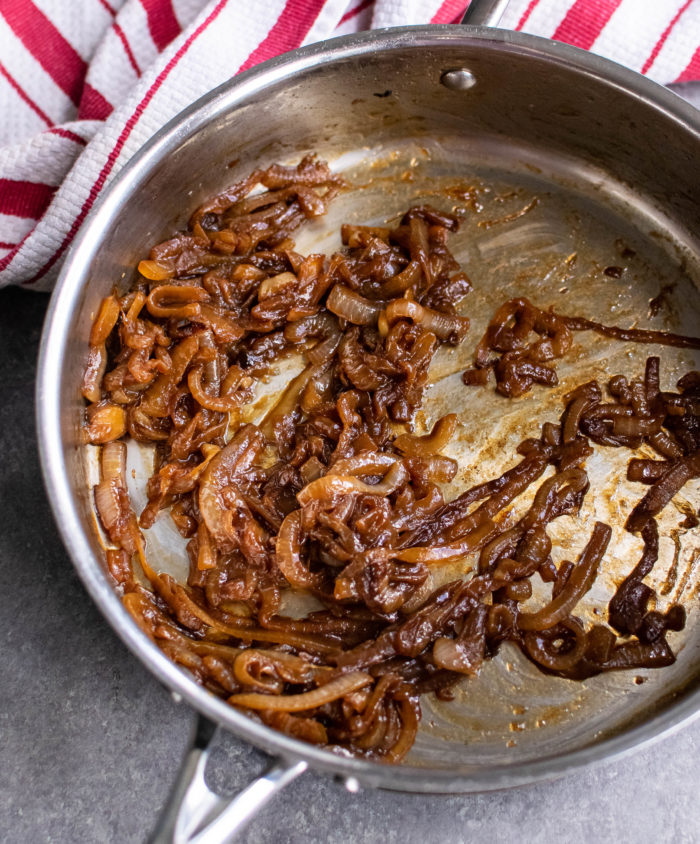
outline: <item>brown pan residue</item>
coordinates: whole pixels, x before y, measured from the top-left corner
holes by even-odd
[[[409,208],[397,226],[342,226],[343,250],[330,256],[297,254],[290,236],[306,220],[320,216],[344,184],[324,163],[307,156],[295,169],[277,165],[256,172],[197,209],[186,231],[153,248],[130,292],[105,298],[92,328],[84,387],[87,441],[102,447],[100,480],[94,491],[96,508],[111,545],[106,560],[130,613],[148,636],[204,686],[278,730],[310,742],[389,762],[401,760],[411,747],[420,721],[420,696],[431,691],[446,700],[460,679],[471,676],[509,640],[543,671],[575,680],[618,669],[662,667],[675,661],[666,633],[684,628],[685,612],[678,604],[661,613],[645,580],[658,558],[657,516],[689,479],[700,477],[700,372],[688,372],[671,393],[660,388],[659,358],[649,357],[644,374],[612,374],[606,394],[595,380],[567,393],[559,423],[546,422],[519,446],[505,474],[475,483],[451,501],[442,492],[459,470],[456,461],[441,454],[460,421],[453,413],[440,418],[426,436],[415,435],[412,422],[423,401],[431,360],[440,346],[462,344],[470,322],[456,310],[472,286],[448,248],[449,235],[459,227],[457,217],[423,204]],[[557,381],[553,363],[571,348],[573,331],[594,330],[617,341],[700,346],[698,338],[621,329],[540,310],[523,298],[507,302],[493,318],[465,382],[483,385],[491,367],[505,397]],[[576,614],[606,555],[612,528],[598,521],[569,559],[554,565],[548,526],[556,519],[577,514],[590,486],[585,464],[597,448],[629,449],[628,478],[648,487],[628,514],[626,528],[643,539],[643,554],[608,603],[608,623],[587,624]],[[189,578],[181,584],[149,558],[143,533],[165,510],[188,542]],[[306,363],[259,425],[243,424],[240,411],[284,356],[302,353]],[[156,460],[145,509],[137,517],[126,490],[126,439],[154,445]],[[299,618],[286,614],[284,599],[291,591],[313,596],[319,608]],[[435,588],[436,572],[472,556],[477,568]],[[548,601],[532,601],[534,577],[553,585]],[[534,499],[517,520],[510,507],[529,490]],[[638,456],[641,446],[656,451],[657,459]]]

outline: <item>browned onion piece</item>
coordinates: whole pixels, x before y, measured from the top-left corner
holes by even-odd
[[[405,693],[399,699],[399,708],[400,730],[399,735],[395,742],[383,755],[383,759],[388,762],[395,763],[401,761],[412,747],[416,736],[421,715],[420,706],[417,697]]]
[[[657,482],[669,468],[669,463],[666,461],[634,458],[628,463],[627,476],[628,480],[650,484]]]
[[[665,428],[652,433],[648,437],[649,444],[661,455],[668,458],[679,458],[683,456],[683,450],[674,437]]]
[[[261,283],[258,289],[258,299],[261,301],[279,293],[297,284],[297,277],[294,273],[288,272],[283,272],[272,277],[264,279]]]
[[[580,317],[569,317],[561,315],[557,315],[571,330],[591,330],[609,337],[625,341],[673,346],[683,348],[700,348],[700,338],[674,334],[675,333],[642,329],[626,329],[615,326],[609,326]]]
[[[700,449],[693,454],[674,462],[670,466],[635,507],[628,518],[626,526],[629,531],[635,532],[641,530],[649,519],[655,517],[682,488],[688,480],[700,476]]]
[[[414,301],[402,298],[396,299],[388,304],[384,312],[386,320],[388,326],[392,326],[398,319],[409,319],[432,333],[441,340],[455,344],[460,342],[466,334],[469,328],[469,318],[446,314],[421,305]]]
[[[245,333],[244,328],[238,323],[229,318],[223,313],[211,306],[206,304],[199,305],[200,311],[197,321],[202,323],[210,328],[215,335],[218,341],[224,344],[232,343],[242,338]]]
[[[456,639],[441,637],[435,640],[432,653],[435,664],[439,667],[470,676],[477,675],[485,657],[486,639],[486,626],[488,615],[488,608],[480,603],[467,616],[463,630]]]
[[[574,398],[568,405],[564,415],[562,426],[562,441],[566,443],[572,442],[577,438],[580,421],[584,411],[591,405],[591,398],[585,395],[581,395]]]
[[[201,287],[194,285],[169,284],[155,287],[148,296],[146,304],[149,312],[154,316],[168,318],[193,319],[198,318],[201,312],[200,303],[209,299],[209,294]]]
[[[612,531],[609,526],[601,522],[596,522],[592,535],[565,587],[547,606],[534,613],[521,613],[518,617],[518,626],[525,631],[538,631],[552,627],[566,617],[591,587],[597,574],[598,568],[609,543]]]
[[[294,631],[265,629],[255,626],[249,619],[229,617],[226,622],[219,621],[197,603],[188,591],[166,573],[162,572],[149,578],[157,594],[169,607],[182,625],[200,633],[205,632],[207,627],[215,631],[247,642],[256,641],[289,645],[311,653],[330,654],[337,652],[337,645],[327,636],[308,634],[301,634]]]
[[[391,229],[384,227],[378,227],[372,226],[343,224],[341,227],[341,239],[343,244],[351,247],[363,246],[367,246],[369,241],[373,238],[377,238],[386,242],[388,242]]]
[[[274,405],[267,414],[260,424],[260,429],[268,440],[273,441],[275,425],[294,410],[303,392],[309,383],[319,378],[327,368],[327,364],[314,364],[308,366],[291,381]]]
[[[225,488],[235,482],[236,477],[250,468],[264,444],[264,439],[259,429],[252,425],[245,425],[237,434],[231,442],[211,459],[200,482],[198,499],[200,511],[210,533],[216,542],[226,547],[231,544],[232,537],[224,516],[227,510],[223,496]]]
[[[237,378],[229,380],[229,394],[218,397],[210,395],[206,392],[202,383],[202,367],[194,367],[189,372],[187,382],[191,394],[200,406],[215,412],[227,413],[239,407],[246,395],[245,391],[234,392],[236,386],[244,380],[243,372],[238,371]]]
[[[216,550],[211,540],[210,534],[205,523],[203,523],[198,526],[197,533],[198,547],[197,566],[200,571],[215,569],[217,566],[217,557]]]
[[[86,364],[81,391],[84,398],[89,402],[96,403],[100,401],[102,394],[102,383],[108,361],[106,349],[103,343],[102,345],[95,345],[90,347]]]
[[[244,693],[231,696],[228,701],[235,705],[251,709],[268,710],[278,710],[290,712],[305,711],[317,708],[328,703],[332,702],[372,683],[373,679],[370,675],[363,672],[352,672],[341,676],[311,691],[293,695],[271,695],[255,693]]]
[[[388,298],[401,295],[415,286],[419,280],[421,275],[421,264],[416,260],[412,260],[402,271],[395,276],[384,283],[379,290],[383,298]]]
[[[554,475],[543,482],[537,492],[531,508],[522,520],[523,526],[527,529],[550,522],[554,517],[578,508],[585,493],[589,486],[588,477],[584,470],[577,468],[572,468]]]
[[[353,324],[360,325],[370,325],[375,323],[383,307],[382,303],[376,303],[369,300],[344,285],[336,284],[329,294],[326,305],[331,312]]]
[[[199,337],[194,334],[187,337],[179,343],[171,353],[172,364],[169,370],[161,374],[145,393],[140,406],[141,410],[150,416],[163,417],[167,415],[169,411],[170,403],[187,368],[199,347]]]
[[[457,473],[459,466],[458,461],[441,455],[432,455],[424,457],[404,457],[404,464],[414,482],[418,480],[421,484],[432,483],[448,483],[452,481]]]
[[[101,521],[111,540],[132,555],[140,549],[140,536],[135,516],[130,506],[128,496],[124,487],[117,481],[103,481],[94,487],[95,505]]]
[[[644,419],[636,417],[624,416],[618,416],[613,421],[613,435],[624,437],[648,436],[659,432],[661,427],[662,419],[658,418]]]
[[[550,671],[559,672],[570,671],[583,656],[586,646],[586,638],[583,626],[578,619],[570,617],[560,621],[553,636],[544,635],[542,631],[530,631],[525,634],[523,641],[526,650],[530,658]],[[554,641],[562,636],[558,628],[563,628],[573,634],[573,645],[567,641],[568,646],[564,651],[554,647]]]
[[[301,547],[301,512],[297,509],[286,516],[278,532],[276,543],[276,560],[279,569],[291,586],[301,589],[321,589],[323,581],[323,575],[311,573],[302,563],[300,551]]]
[[[661,638],[656,642],[649,644],[638,642],[626,642],[615,647],[608,658],[602,666],[603,670],[626,670],[632,668],[656,668],[670,665],[675,662],[675,657],[665,639]]]
[[[310,338],[319,338],[319,342],[305,354],[310,364],[327,364],[334,356],[342,337],[338,321],[333,315],[327,312],[321,312],[301,319],[296,322],[288,323],[284,330],[284,338],[292,343],[298,343]]]
[[[456,515],[463,511],[463,507],[485,495],[489,496],[480,507],[462,518],[449,521],[449,527],[441,534],[446,538],[451,539],[473,530],[486,519],[492,519],[505,507],[526,489],[543,473],[547,466],[547,457],[538,451],[526,457],[521,463],[503,474],[497,481],[490,484],[480,485],[465,493],[452,503]],[[448,503],[445,509],[452,508]]]
[[[484,545],[481,551],[479,559],[479,572],[483,573],[494,570],[497,564],[500,560],[507,559],[514,553],[523,535],[524,531],[523,527],[519,525],[504,531],[496,536]],[[499,579],[503,579],[499,573]]]
[[[637,633],[644,623],[649,601],[654,591],[642,581],[651,572],[658,559],[659,551],[659,536],[657,522],[653,519],[648,519],[641,529],[641,535],[644,542],[644,548],[639,562],[619,586],[608,604],[608,615],[610,625],[623,633]]]
[[[382,481],[376,484],[367,484],[353,475],[337,475],[329,473],[305,486],[297,495],[297,499],[302,507],[316,500],[330,499],[343,495],[357,494],[357,493],[381,496],[387,496],[394,492],[405,483],[408,477],[408,473],[402,464],[395,461],[386,473]]]
[[[103,444],[118,439],[124,435],[127,429],[126,412],[124,408],[109,402],[105,402],[90,407],[87,412],[88,422],[85,430],[88,441],[94,444]]]
[[[124,486],[126,483],[126,462],[127,450],[125,442],[109,442],[102,448],[100,464],[101,474],[102,481],[114,481]]]
[[[174,274],[174,268],[170,262],[163,262],[152,260],[141,260],[138,265],[138,271],[146,278],[153,281],[163,281],[172,278]]]
[[[312,744],[323,745],[328,744],[329,740],[325,726],[314,718],[296,716],[284,711],[261,711],[259,716],[264,723],[285,734]]]
[[[405,454],[416,456],[434,454],[442,450],[454,434],[458,423],[458,418],[456,414],[447,414],[435,422],[430,434],[420,437],[407,434],[400,435],[394,441],[394,447]]]
[[[104,345],[115,326],[119,317],[120,310],[116,295],[112,294],[103,299],[91,329],[89,342],[92,347]]]
[[[374,451],[364,450],[348,458],[342,458],[333,462],[330,468],[330,473],[336,475],[351,475],[357,477],[379,475],[385,474],[390,469],[399,461],[395,455]]]
[[[412,547],[397,551],[392,554],[395,558],[406,562],[421,563],[428,563],[445,562],[463,557],[475,551],[493,534],[496,529],[494,522],[490,519],[485,519],[479,524],[465,537],[450,544],[422,547]]]
[[[322,676],[322,672],[314,671],[315,666],[295,656],[281,652],[277,654],[271,651],[248,648],[241,651],[234,660],[233,667],[233,673],[237,681],[244,686],[252,687],[261,691],[279,694],[282,690],[285,682],[304,684],[310,682],[317,676]],[[326,672],[332,670],[327,668]]]
[[[570,317],[553,312],[540,310],[523,297],[505,302],[496,312],[478,345],[475,355],[475,363],[477,370],[493,364],[496,373],[497,391],[509,397],[516,397],[528,391],[534,382],[552,386],[558,382],[555,370],[544,363],[562,356],[572,346],[572,331],[591,330],[619,340],[647,343],[655,343],[686,348],[700,348],[700,338],[690,337],[664,332],[608,326],[578,317]],[[650,373],[649,388],[644,388],[650,395],[658,392],[658,381]],[[572,422],[564,429],[565,441],[570,441],[575,434]],[[475,379],[469,370],[464,374],[464,383],[474,383]],[[489,361],[489,349],[502,353],[500,358]],[[532,332],[541,335],[541,339],[528,343],[527,339]],[[620,430],[632,428],[632,423],[619,421]],[[576,410],[577,415],[581,413],[583,401],[578,400]]]

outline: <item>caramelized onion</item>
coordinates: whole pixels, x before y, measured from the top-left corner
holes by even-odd
[[[686,610],[676,604],[661,613],[646,579],[660,552],[657,516],[688,479],[700,475],[700,372],[689,372],[677,381],[677,392],[662,391],[660,359],[650,356],[641,377],[611,377],[606,400],[596,380],[578,385],[565,394],[562,417],[532,430],[516,449],[523,459],[499,476],[480,478],[455,499],[446,501],[459,464],[441,453],[457,430],[455,413],[439,418],[425,437],[414,432],[435,352],[464,338],[469,322],[454,310],[471,286],[448,247],[448,234],[458,228],[458,217],[427,205],[411,206],[396,225],[342,227],[344,247],[331,256],[298,254],[292,238],[300,223],[323,213],[343,184],[324,163],[308,155],[295,168],[276,165],[252,173],[198,208],[187,228],[152,248],[131,291],[104,298],[93,323],[83,386],[86,440],[102,445],[95,509],[112,546],[106,550],[108,569],[134,621],[166,654],[212,693],[258,713],[257,719],[289,735],[391,763],[403,759],[415,740],[423,692],[449,700],[452,685],[471,676],[509,640],[540,670],[578,681],[608,670],[668,665],[674,658],[665,634],[684,628]],[[627,529],[641,532],[645,551],[608,603],[607,624],[585,625],[570,614],[594,582],[611,530],[598,522],[577,564],[552,561],[551,523],[565,514],[573,525],[590,487],[586,464],[595,445],[658,453],[660,461],[635,456],[627,475],[650,486],[628,518]],[[479,345],[465,383],[485,383],[491,370],[500,394],[516,398],[536,384],[557,384],[554,362],[572,349],[574,330],[592,330],[622,340],[698,346],[696,338],[608,327],[538,308],[522,297],[498,307]],[[139,527],[149,528],[166,508],[187,545],[188,573],[182,583],[151,565]],[[288,382],[259,427],[242,424],[252,389],[278,373],[277,361],[295,350],[307,361],[306,369]],[[127,493],[126,434],[155,450],[145,509],[137,520]],[[535,574],[552,584],[551,598],[541,609],[529,608]],[[696,526],[696,513],[684,510],[683,530]],[[137,555],[143,576],[131,568]],[[533,496],[527,491],[546,474]]]
[[[391,327],[398,319],[409,319],[432,333],[441,340],[456,344],[460,342],[467,333],[470,323],[468,318],[455,315],[450,315],[422,306],[416,302],[404,298],[393,300],[384,311],[387,324]]]
[[[591,587],[597,574],[598,568],[609,543],[612,532],[609,526],[601,522],[596,522],[592,535],[577,564],[562,591],[545,607],[534,613],[521,613],[518,618],[518,626],[523,630],[543,630],[552,627],[566,617]]]
[[[174,271],[173,267],[163,262],[151,260],[143,260],[139,262],[138,271],[146,278],[153,281],[162,281],[173,277]]]
[[[100,462],[101,476],[102,480],[110,482],[114,481],[124,486],[126,485],[126,463],[127,449],[125,443],[113,441],[106,444],[102,449]]]
[[[89,342],[92,347],[96,347],[103,346],[106,342],[115,326],[119,317],[120,310],[116,295],[112,294],[103,299],[91,329]]]
[[[228,445],[214,456],[208,464],[200,482],[198,502],[202,516],[210,533],[216,542],[228,547],[232,540],[230,529],[225,519],[227,508],[223,496],[225,488],[235,482],[237,476],[250,468],[265,442],[260,431],[254,425],[245,425]]]
[[[233,373],[236,377],[228,381],[228,394],[218,397],[209,395],[205,390],[202,384],[203,367],[194,367],[189,372],[187,382],[191,394],[200,406],[215,412],[227,413],[239,407],[245,396],[245,391],[234,392],[235,388],[243,379],[243,372]]]
[[[102,383],[108,361],[106,349],[104,344],[97,346],[94,345],[90,347],[86,364],[81,392],[84,398],[88,401],[94,403],[99,402],[102,396]]]
[[[260,711],[260,717],[263,722],[285,734],[313,744],[323,745],[328,744],[329,738],[325,726],[314,718],[296,716],[283,711]]]
[[[420,706],[417,698],[404,693],[399,700],[399,706],[400,732],[394,744],[384,753],[383,758],[386,762],[395,763],[401,761],[412,747],[417,733],[421,715]]]
[[[309,383],[322,375],[325,369],[325,365],[314,364],[307,367],[292,380],[274,405],[267,414],[260,424],[260,429],[268,440],[273,440],[275,425],[294,410],[303,392]]]
[[[178,344],[171,353],[171,366],[169,370],[161,374],[146,392],[141,402],[140,409],[148,415],[158,417],[165,417],[169,411],[170,403],[187,368],[199,347],[199,337],[195,334],[187,337]]]
[[[297,282],[297,278],[295,274],[290,272],[284,272],[262,281],[258,289],[258,299],[261,301],[279,293],[290,287],[295,286]]]
[[[360,325],[368,325],[376,323],[378,317],[382,309],[382,304],[372,302],[344,285],[336,284],[329,294],[326,305],[331,312],[353,324]]]
[[[278,533],[276,543],[276,555],[277,565],[287,581],[291,586],[301,589],[320,589],[323,581],[322,575],[310,573],[303,565],[301,559],[301,513],[297,510],[289,514],[283,521]]]
[[[554,672],[565,672],[571,670],[582,657],[586,647],[586,638],[582,624],[576,618],[567,618],[559,622],[559,627],[570,633],[573,638],[573,642],[565,640],[566,649],[559,649],[554,646],[556,639],[543,635],[543,632],[531,631],[525,634],[523,641],[526,651],[533,661]],[[558,628],[554,636],[561,638],[561,632]]]
[[[363,672],[352,672],[341,676],[312,691],[293,695],[282,695],[278,696],[254,693],[246,693],[234,695],[229,698],[229,702],[235,705],[250,709],[271,710],[280,710],[290,712],[304,711],[316,708],[339,699],[351,693],[372,683],[373,679],[370,675]]]
[[[304,506],[315,500],[331,499],[341,495],[360,494],[366,494],[380,496],[387,496],[394,492],[405,483],[408,477],[408,473],[401,463],[395,462],[386,473],[382,481],[376,484],[367,484],[353,475],[342,475],[328,474],[310,483],[296,495],[300,505]]]
[[[123,436],[127,428],[125,408],[106,402],[88,407],[88,423],[85,429],[88,441],[94,444],[103,444],[118,439]]]
[[[418,437],[407,434],[400,435],[394,441],[394,447],[405,454],[417,456],[435,454],[445,447],[454,434],[459,420],[455,414],[447,414],[435,422],[430,434]]]
[[[627,529],[634,532],[642,529],[647,521],[657,515],[691,478],[700,477],[700,449],[692,455],[677,461],[671,465],[649,490],[642,500],[634,507],[627,521]]]
[[[395,552],[394,557],[407,562],[432,563],[458,559],[476,551],[497,529],[492,519],[486,519],[479,524],[464,538],[449,544],[423,547],[412,547]]]
[[[234,661],[233,667],[235,677],[244,686],[260,686],[270,690],[275,689],[280,690],[284,682],[299,684],[305,684],[328,675],[332,671],[328,667],[316,665],[291,654],[251,648],[247,648],[239,652]]]

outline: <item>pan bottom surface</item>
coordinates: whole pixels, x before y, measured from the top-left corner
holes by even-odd
[[[448,412],[459,414],[459,431],[444,453],[459,460],[460,470],[445,495],[449,499],[476,483],[495,477],[517,462],[516,445],[526,437],[538,436],[542,422],[559,420],[563,396],[580,383],[596,378],[603,388],[615,373],[640,378],[648,355],[660,356],[662,389],[672,389],[681,374],[700,366],[698,351],[618,342],[586,332],[577,332],[572,350],[556,365],[560,383],[552,388],[536,386],[520,399],[506,399],[488,387],[464,387],[460,375],[471,363],[475,346],[496,309],[507,300],[522,295],[538,306],[615,325],[698,335],[700,304],[698,277],[675,225],[631,188],[615,182],[592,165],[499,144],[417,138],[328,157],[353,187],[336,198],[327,215],[299,232],[297,251],[331,253],[340,247],[340,223],[377,224],[396,221],[410,205],[426,203],[460,215],[460,230],[450,237],[450,248],[474,286],[458,309],[472,321],[470,331],[460,347],[441,349],[433,362],[430,387],[416,421],[416,433],[428,432],[436,419]],[[518,763],[583,748],[641,722],[695,685],[700,661],[698,613],[700,534],[683,526],[688,512],[699,510],[700,482],[692,481],[660,515],[660,560],[647,581],[658,592],[658,610],[682,601],[689,615],[685,631],[668,635],[677,663],[664,669],[616,672],[579,682],[546,676],[508,643],[482,669],[479,677],[462,681],[449,703],[424,695],[422,727],[405,764],[438,769]],[[625,518],[647,488],[625,480],[629,451],[597,446],[586,467],[591,485],[579,516],[555,519],[550,528],[554,562],[577,558],[598,519],[611,524],[614,535],[594,586],[576,611],[586,623],[604,623],[613,590],[639,560],[643,542],[623,529]],[[150,563],[184,580],[188,566],[183,542],[168,518],[162,517],[147,533]],[[153,466],[151,451],[131,443],[129,450],[130,489],[137,513],[145,504],[145,482]],[[246,411],[248,421],[260,420],[292,373],[302,370],[301,360],[289,359],[277,377],[264,386]],[[434,585],[469,573],[476,560],[472,558],[434,572]],[[550,588],[541,583],[531,600],[532,607],[546,603]],[[513,518],[525,510],[533,497],[526,494],[513,507]],[[95,476],[96,453],[88,448],[89,475]],[[304,607],[289,599],[289,612],[303,613]]]

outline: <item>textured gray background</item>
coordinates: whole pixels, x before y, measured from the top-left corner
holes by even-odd
[[[99,615],[78,580],[58,538],[41,483],[35,443],[33,395],[36,350],[47,297],[14,289],[0,291],[0,383],[5,389],[0,428],[1,459],[0,613],[6,632],[0,668],[0,840],[8,842],[143,842],[155,822],[186,744],[193,720],[192,712],[177,703],[126,650]],[[700,721],[622,762],[598,767],[560,781],[505,793],[457,797],[430,797],[366,791],[353,796],[333,782],[309,773],[291,785],[256,819],[243,839],[246,843],[315,841],[400,842],[549,842],[553,841],[684,842],[700,841]],[[216,746],[209,773],[212,783],[224,790],[236,790],[261,769],[265,757],[229,736]]]
[[[0,379],[4,396],[0,414],[0,616],[6,632],[0,667],[0,841],[10,844],[97,842],[140,844],[153,827],[187,743],[193,720],[191,711],[176,702],[126,650],[100,616],[80,584],[58,538],[42,485],[36,450],[33,394],[38,342],[47,296],[5,289],[0,292]],[[258,816],[241,840],[247,844],[298,842],[547,842],[700,842],[700,721],[620,762],[597,767],[556,782],[497,794],[451,797],[430,797],[366,791],[354,796],[329,780],[309,773],[295,782]],[[207,775],[221,791],[236,791],[264,767],[265,756],[227,735],[217,743]],[[686,87],[683,93],[700,105],[699,89]]]

